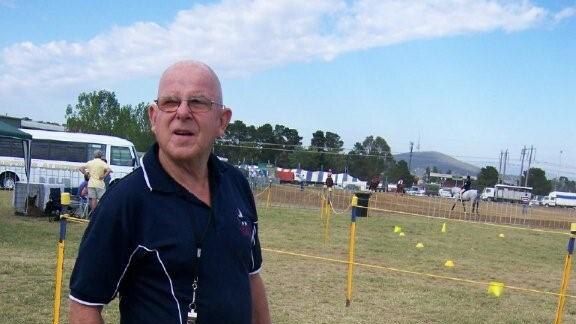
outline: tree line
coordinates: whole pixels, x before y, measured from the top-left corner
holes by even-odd
[[[227,158],[233,164],[255,164],[264,163],[283,168],[331,171],[337,173],[346,172],[367,182],[375,177],[393,183],[403,178],[405,186],[410,186],[417,180],[410,172],[405,161],[395,161],[387,142],[383,137],[370,135],[360,142],[356,142],[350,150],[346,151],[340,135],[329,130],[318,130],[313,133],[309,145],[304,145],[298,130],[280,124],[272,125],[268,123],[260,126],[249,125],[240,120],[235,120],[229,126],[224,136],[215,143],[214,153]],[[79,94],[77,104],[67,106],[65,116],[68,131],[115,136],[130,140],[140,152],[146,151],[154,141],[147,115],[148,104],[143,102],[134,106],[120,104],[114,92],[102,90]],[[546,195],[553,187],[570,191],[576,191],[576,183],[562,176],[556,183],[547,179],[544,170],[532,167],[529,171],[528,185],[534,188],[533,194]],[[494,186],[498,181],[498,171],[493,167],[489,166],[481,169],[475,187],[481,188]],[[432,172],[441,172],[434,166],[429,166],[426,170],[427,176]]]

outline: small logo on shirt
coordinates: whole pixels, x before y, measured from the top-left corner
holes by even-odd
[[[249,223],[242,213],[240,209],[238,209],[238,215],[237,215],[240,226],[240,231],[242,235],[247,236],[251,235],[251,227]]]

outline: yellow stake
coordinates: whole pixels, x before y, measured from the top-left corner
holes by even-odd
[[[349,251],[348,269],[347,286],[347,293],[346,304],[347,308],[350,304],[352,295],[352,281],[354,257],[355,234],[355,221],[352,221],[350,225]]]
[[[268,188],[267,199],[266,208],[268,209],[270,204],[270,200],[271,188],[271,184]]]
[[[63,274],[64,255],[64,251],[65,245],[64,243],[66,226],[66,220],[61,218],[60,231],[60,237],[59,241],[57,245],[57,261],[55,279],[54,307],[53,312],[53,324],[58,324],[59,322],[60,311],[61,301],[61,290]]]
[[[565,258],[563,275],[559,295],[557,310],[555,319],[554,324],[562,324],[566,295],[571,271],[572,263],[572,258],[576,237],[576,223],[572,223],[570,230],[571,236],[568,243],[567,250],[567,254]]]
[[[330,207],[329,200],[327,200],[325,205],[326,207],[325,213],[326,217],[325,221],[324,238],[324,242],[326,245],[329,239],[329,235],[330,221],[331,213],[332,211]]]
[[[564,306],[565,306],[566,293],[568,286],[569,279],[571,270],[572,258],[571,254],[567,254],[565,258],[563,277],[562,279],[557,310],[555,319],[554,324],[561,324],[563,319]]]

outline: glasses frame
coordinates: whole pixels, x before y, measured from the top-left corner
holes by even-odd
[[[219,106],[223,108],[227,106],[223,104],[215,101],[205,97],[201,96],[188,98],[189,99],[184,99],[177,97],[164,96],[166,97],[159,97],[153,101],[156,103],[156,107],[160,110],[167,113],[172,113],[176,112],[183,102],[186,102],[186,106],[189,112],[194,113],[201,113],[208,112],[214,109],[215,105]],[[179,101],[179,102],[175,109],[173,110],[168,109],[168,110],[162,108],[159,102],[161,98],[166,98],[173,99]],[[193,110],[190,106],[191,101],[203,102],[207,104],[209,103],[209,108],[206,110]]]

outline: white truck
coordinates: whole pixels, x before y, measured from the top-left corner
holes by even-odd
[[[521,203],[523,197],[527,196],[530,201],[532,194],[532,187],[527,187],[513,186],[501,184],[496,184],[493,188],[489,187],[484,189],[481,194],[480,198],[483,200],[500,201],[514,202]]]
[[[576,207],[576,193],[572,193],[564,192],[552,191],[554,192],[550,192],[548,196],[544,197],[541,204],[547,207],[552,207],[556,206],[561,207]]]

